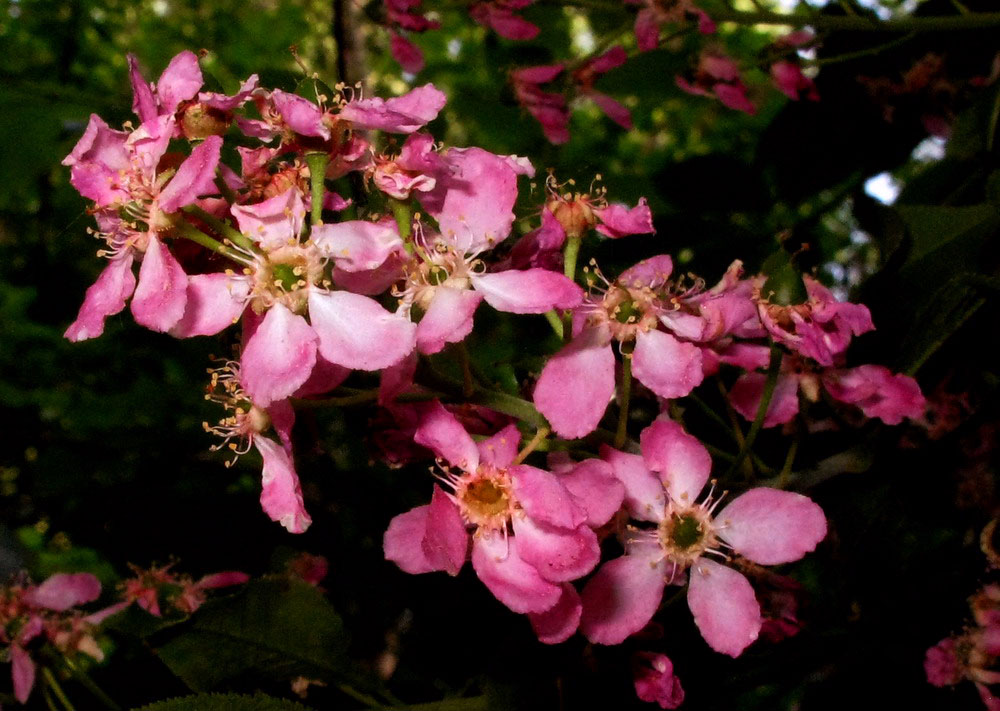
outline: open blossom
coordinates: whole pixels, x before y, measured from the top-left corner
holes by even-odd
[[[223,443],[212,446],[214,451],[226,446],[237,456],[244,454],[253,446],[262,457],[262,487],[260,501],[263,511],[274,521],[278,522],[291,533],[303,533],[311,524],[311,518],[305,509],[299,479],[294,466],[291,438],[291,432],[295,419],[294,411],[287,399],[273,402],[266,407],[255,404],[241,384],[239,365],[231,362],[220,368],[212,371],[212,381],[206,397],[219,403],[226,409],[226,416],[217,425],[202,424],[206,431],[224,438]],[[344,369],[335,369],[328,374],[332,382],[342,381],[347,373]],[[280,440],[280,444],[262,435],[270,429],[274,430]],[[296,395],[309,394],[301,388]],[[323,385],[323,389],[334,386],[328,382]]]
[[[867,364],[851,368],[819,368],[800,356],[787,354],[782,360],[781,367],[763,423],[763,427],[772,427],[790,422],[798,413],[800,406],[800,392],[808,402],[817,402],[823,389],[834,399],[860,408],[867,417],[875,417],[890,425],[899,424],[904,418],[917,419],[924,413],[926,401],[916,381],[909,376],[893,373],[884,366]],[[735,410],[749,420],[754,420],[766,385],[767,375],[752,369],[738,378],[730,392],[730,400]],[[741,351],[741,365],[751,368],[765,368],[768,360],[768,349],[763,346],[744,345]]]
[[[630,358],[632,371],[638,380],[660,397],[671,399],[688,395],[705,377],[701,344],[747,328],[746,322],[755,323],[753,306],[738,278],[742,266],[734,263],[719,286],[706,290],[699,284],[687,287],[681,280],[670,281],[673,261],[665,254],[635,264],[602,290],[594,290],[576,312],[574,322],[579,326],[572,341],[545,364],[534,392],[534,403],[562,437],[582,437],[595,429],[615,391],[614,354],[612,344],[616,342],[624,357]]]
[[[640,439],[642,457],[606,448],[602,454],[626,487],[625,506],[633,520],[655,526],[632,529],[626,534],[626,555],[604,564],[584,588],[581,630],[593,643],[616,644],[643,628],[657,611],[666,585],[682,581],[687,571],[689,608],[703,637],[714,650],[736,657],[756,639],[762,627],[762,613],[751,584],[741,572],[722,563],[733,561],[733,552],[759,565],[773,565],[795,561],[811,550],[826,536],[826,519],[820,507],[803,495],[766,488],[752,488],[715,513],[722,499],[713,500],[714,486],[699,503],[700,493],[709,480],[712,460],[702,444],[672,421],[659,419],[643,431]]]
[[[853,336],[861,335],[874,329],[869,310],[864,305],[837,301],[828,289],[811,276],[802,275],[808,298],[805,303],[788,305],[770,303],[768,295],[761,293],[764,277],[758,277],[754,297],[758,307],[761,322],[775,342],[779,343],[825,366],[832,366],[835,357],[846,350]]]
[[[37,668],[28,647],[38,639],[44,639],[67,656],[81,652],[101,661],[105,656],[93,636],[94,627],[118,608],[111,608],[86,616],[75,608],[98,599],[102,587],[95,576],[87,573],[57,573],[38,585],[13,584],[0,589],[0,640],[9,647],[14,696],[22,704],[26,704],[35,683]]]
[[[452,414],[436,403],[428,407],[414,438],[441,458],[439,479],[444,487],[435,485],[431,502],[394,518],[385,534],[385,556],[410,573],[441,571],[456,575],[470,555],[477,576],[502,603],[517,613],[529,614],[541,641],[559,642],[573,634],[580,611],[578,596],[569,582],[592,571],[601,554],[592,527],[605,524],[620,504],[622,491],[602,461],[581,462],[573,471],[559,475],[515,461],[520,435],[512,424],[486,440],[476,444]]]
[[[162,566],[153,566],[147,569],[131,566],[134,576],[123,581],[120,587],[124,605],[134,603],[147,612],[157,617],[163,616],[161,601],[166,603],[183,614],[191,614],[203,604],[206,598],[205,591],[244,584],[250,579],[247,574],[237,571],[225,571],[206,575],[196,581],[191,576],[172,571],[172,563]]]
[[[659,34],[663,24],[681,23],[696,20],[701,34],[712,34],[717,29],[710,17],[691,0],[625,0],[630,4],[641,5],[636,17],[634,32],[640,51],[651,51],[659,45]]]
[[[105,318],[121,311],[132,296],[131,309],[137,323],[157,331],[166,332],[183,316],[187,299],[187,274],[162,240],[174,227],[172,215],[201,196],[215,191],[214,177],[222,142],[218,136],[209,136],[171,173],[159,168],[175,126],[173,115],[154,117],[130,133],[111,129],[97,115],[92,115],[86,131],[63,164],[71,167],[71,182],[83,196],[94,201],[100,231],[96,234],[108,244],[99,254],[109,257],[109,264],[88,290],[76,320],[64,334],[71,341],[87,340],[103,333]],[[136,259],[142,260],[137,281],[131,269]]]

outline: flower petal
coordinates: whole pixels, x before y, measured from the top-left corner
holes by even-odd
[[[631,517],[642,521],[659,522],[663,517],[666,506],[666,498],[663,484],[655,474],[648,469],[642,456],[622,452],[602,444],[600,456],[611,465],[614,474],[625,486],[624,504]]]
[[[688,395],[703,379],[701,350],[693,344],[681,342],[669,334],[658,330],[638,334],[632,359],[633,373],[640,382],[662,398],[672,399]]]
[[[424,536],[421,543],[427,561],[437,570],[443,570],[453,576],[458,574],[466,559],[469,545],[469,535],[456,505],[440,487],[435,485],[430,505],[428,510]]]
[[[428,406],[414,435],[414,441],[430,449],[437,455],[447,460],[449,464],[465,471],[475,471],[479,464],[479,451],[474,441],[454,415],[443,407],[440,402],[435,401]]]
[[[583,290],[562,274],[540,268],[532,268],[522,271],[512,270],[472,276],[472,285],[493,308],[504,312],[522,314],[541,314],[554,309],[569,309],[577,306],[583,301]]]
[[[480,461],[502,469],[509,467],[517,455],[521,437],[516,425],[512,423],[506,426],[501,430],[489,438],[477,443],[480,454]]]
[[[740,554],[761,565],[773,565],[795,561],[814,549],[827,534],[827,522],[822,509],[809,498],[797,493],[761,487],[749,490],[732,501],[715,517],[720,536]]]
[[[543,579],[535,567],[522,560],[518,553],[516,537],[506,537],[498,535],[474,537],[472,548],[472,564],[479,578],[501,603],[517,613],[540,613],[550,610],[558,603],[562,593],[562,587]]]
[[[237,321],[242,313],[248,298],[250,286],[248,280],[221,273],[190,275],[188,280],[185,311],[183,316],[170,330],[171,335],[180,338],[205,335],[215,335]]]
[[[585,525],[581,525],[574,530],[557,527],[536,520],[529,516],[515,516],[512,521],[520,558],[535,567],[543,578],[552,582],[564,582],[577,579],[592,571],[600,560],[600,550],[595,532]]]
[[[560,475],[559,479],[562,484],[571,494],[575,500],[587,513],[587,525],[593,528],[599,527],[608,522],[621,507],[625,493],[625,485],[614,475],[611,465],[599,459],[587,459],[577,464],[568,472]]]
[[[268,310],[262,321],[246,344],[241,359],[241,382],[254,404],[265,407],[275,400],[287,398],[306,382],[316,362],[317,345],[318,337],[303,317],[294,314],[281,304],[276,304]]]
[[[426,523],[430,505],[423,505],[396,516],[392,519],[384,535],[383,546],[386,560],[394,562],[405,572],[412,574],[419,574],[438,570],[428,559],[422,544],[426,530]]]
[[[184,161],[159,196],[159,209],[166,213],[172,213],[187,205],[191,204],[200,196],[207,193],[218,192],[214,185],[216,169],[219,162],[222,138],[216,135],[212,135],[205,138]]]
[[[555,644],[560,643],[572,636],[578,626],[582,611],[582,604],[576,589],[569,583],[562,583],[562,594],[556,605],[549,610],[541,613],[529,613],[529,619],[533,629],[538,637],[539,641],[545,644]]]
[[[588,582],[582,593],[583,612],[580,623],[580,630],[591,642],[599,644],[618,644],[644,627],[649,623],[660,604],[665,586],[664,563],[656,560],[660,555],[659,545],[633,546],[628,554],[605,563]]]
[[[14,696],[20,704],[26,704],[35,683],[36,671],[36,666],[27,651],[18,645],[12,645],[10,650]]]
[[[556,434],[567,439],[575,439],[587,435],[597,427],[615,391],[614,356],[612,348],[600,338],[597,329],[585,329],[569,344],[548,360],[540,375],[534,391],[533,400],[539,411],[547,418]]]
[[[328,360],[348,368],[372,371],[379,370],[398,363],[414,349],[416,326],[406,317],[388,312],[370,297],[344,291],[324,292],[313,290],[309,296],[309,312],[311,321],[319,337],[319,351]]]
[[[689,572],[688,604],[703,638],[716,651],[736,657],[758,637],[762,624],[760,608],[750,583],[741,573],[702,557],[692,567]]]
[[[121,258],[112,260],[104,269],[94,284],[87,289],[84,301],[74,322],[65,331],[64,335],[69,341],[77,342],[100,336],[103,332],[106,318],[120,312],[125,306],[127,298],[133,294],[136,282],[132,269],[133,258],[130,252]]]
[[[291,533],[303,533],[310,525],[312,521],[305,509],[299,480],[290,457],[283,447],[267,438],[258,436],[254,438],[254,444],[263,458],[261,504],[264,511],[274,521],[278,522]]]
[[[310,237],[324,255],[334,260],[339,269],[353,272],[371,270],[380,267],[391,254],[403,246],[395,220],[390,219],[377,222],[357,220],[317,225],[313,227]]]
[[[150,235],[147,248],[140,268],[138,283],[134,293],[131,308],[135,321],[139,324],[156,331],[167,332],[183,317],[186,305],[188,278],[180,264],[155,236]]]
[[[473,290],[453,288],[448,286],[439,286],[435,290],[427,310],[416,327],[416,344],[419,351],[424,354],[438,353],[448,343],[461,342],[473,329],[473,315],[484,296]]]
[[[24,595],[24,600],[33,606],[60,612],[65,611],[72,607],[91,602],[99,597],[101,590],[101,584],[94,575],[87,573],[66,574],[60,573],[51,576],[39,586],[28,590]]]
[[[585,522],[587,518],[586,512],[563,485],[555,474],[527,465],[522,464],[510,467],[508,471],[512,479],[514,496],[526,514],[537,521],[568,529],[574,529]]]
[[[678,423],[668,420],[660,419],[655,421],[640,434],[640,442],[644,460],[648,468],[659,473],[666,489],[672,500],[676,502],[692,505],[707,482],[711,471],[712,463],[709,453],[697,439],[684,431]]]

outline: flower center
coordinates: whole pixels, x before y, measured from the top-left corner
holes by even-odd
[[[638,334],[656,327],[657,319],[656,315],[655,294],[649,289],[638,289],[613,286],[605,295],[597,314],[597,318],[609,326],[613,337],[620,342],[632,342]]]
[[[666,558],[680,567],[687,567],[707,551],[714,549],[718,543],[711,517],[707,510],[699,506],[683,510],[670,512],[659,525],[658,538]]]
[[[513,496],[511,480],[505,470],[495,468],[489,465],[482,465],[474,472],[467,472],[454,480],[455,496],[464,519],[469,523],[489,531],[504,531],[517,507]]]
[[[256,269],[253,274],[252,298],[251,303],[256,313],[262,313],[276,303],[281,303],[294,313],[303,314],[307,307],[309,286],[323,281],[325,261],[313,245],[306,245],[291,245],[279,248],[256,258]]]

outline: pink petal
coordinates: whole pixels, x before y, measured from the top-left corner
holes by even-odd
[[[799,379],[791,375],[785,376],[779,375],[762,427],[768,428],[786,423],[793,419],[799,411]],[[755,420],[767,379],[766,374],[753,372],[741,375],[734,384],[730,392],[730,401],[734,409],[749,421]]]
[[[607,237],[614,238],[636,234],[656,234],[652,222],[652,216],[645,197],[640,199],[636,207],[630,209],[620,204],[612,204],[606,207],[592,210],[601,223],[596,226],[596,230]]]
[[[582,604],[575,588],[569,583],[562,583],[562,594],[556,605],[549,610],[541,613],[529,613],[529,620],[540,642],[547,644],[556,644],[567,640],[577,629],[582,612]]]
[[[672,399],[688,395],[703,379],[701,350],[697,346],[679,341],[671,335],[661,331],[654,330],[638,334],[633,355],[633,373],[640,382],[662,398]]]
[[[127,298],[132,295],[137,282],[131,268],[133,260],[131,252],[126,252],[123,257],[110,261],[93,285],[88,288],[76,320],[66,330],[63,336],[74,343],[99,336],[103,333],[106,317],[119,313],[124,308]]]
[[[473,539],[472,554],[472,565],[480,579],[499,601],[517,613],[541,613],[551,609],[559,602],[563,587],[542,579],[535,567],[522,560],[518,553],[516,537],[504,537],[497,534],[490,536],[481,536]]]
[[[540,33],[540,28],[529,21],[505,9],[493,9],[488,16],[488,25],[498,34],[504,38],[516,41],[524,41],[534,39]]]
[[[647,468],[642,456],[621,452],[602,444],[601,457],[611,465],[614,475],[623,483],[625,490],[623,502],[631,518],[645,521],[658,522],[663,519],[666,503],[665,491],[663,485],[657,476]]]
[[[641,52],[651,51],[657,47],[659,43],[660,24],[655,11],[651,9],[645,8],[639,11],[636,17],[634,32],[638,46]]]
[[[502,469],[509,467],[517,455],[521,438],[521,434],[514,423],[508,425],[488,439],[477,443],[480,455],[480,461],[492,465],[497,468]]]
[[[640,442],[644,461],[649,469],[658,472],[670,497],[675,502],[692,506],[707,482],[712,468],[711,458],[707,450],[696,438],[685,432],[679,424],[669,420],[657,419],[640,434]]]
[[[273,402],[266,410],[271,420],[271,424],[287,453],[292,456],[292,449],[291,432],[294,426],[295,420],[295,416],[294,409],[288,400],[281,400]]]
[[[205,138],[191,153],[179,167],[171,180],[159,195],[159,208],[166,213],[172,213],[184,206],[191,204],[201,195],[218,192],[215,186],[215,178],[216,168],[219,162],[222,138],[216,135],[212,135]]]
[[[586,329],[569,344],[548,360],[540,375],[534,391],[533,400],[539,411],[547,418],[556,434],[569,440],[582,437],[595,430],[615,392],[615,362],[613,350],[601,337],[597,329]]]
[[[824,372],[823,384],[831,396],[841,401],[859,406],[867,417],[877,417],[887,424],[898,425],[904,417],[919,418],[926,410],[926,401],[916,381],[908,376],[893,373],[883,366],[869,364],[850,369]]]
[[[442,236],[464,254],[490,248],[502,241],[509,235],[514,218],[513,207],[517,197],[517,175],[525,173],[527,169],[505,156],[500,156],[475,147],[450,149],[442,156],[450,171],[441,175],[434,190],[417,196],[424,208],[438,221]]]
[[[129,134],[124,131],[112,130],[97,114],[91,114],[86,129],[69,155],[60,163],[65,166],[74,166],[80,163],[96,163],[107,169],[109,175],[130,168],[129,155],[125,145]]]
[[[285,449],[268,438],[258,436],[252,441],[263,458],[261,504],[263,510],[272,520],[278,522],[291,533],[303,533],[310,525],[312,521],[305,509],[299,480],[292,461]]]
[[[312,324],[319,337],[319,352],[328,360],[348,368],[372,371],[382,369],[398,363],[412,351],[415,345],[415,325],[406,317],[388,312],[370,297],[344,291],[322,292],[313,289],[309,296],[309,313]]]
[[[215,335],[239,320],[248,298],[250,286],[248,280],[221,273],[195,275],[188,277],[185,312],[183,316],[170,330],[171,335],[180,338],[204,335]]]
[[[661,553],[659,546],[647,545],[639,547],[632,547],[629,554],[605,563],[588,582],[582,592],[583,613],[580,622],[580,630],[589,641],[599,644],[618,644],[647,625],[660,605],[665,585],[665,563],[657,560]]]
[[[532,84],[540,84],[550,82],[565,70],[565,65],[561,63],[549,65],[532,66],[518,69],[512,72],[512,79],[516,82],[520,82]]]
[[[147,248],[140,268],[138,282],[131,304],[131,310],[137,323],[153,330],[166,333],[183,317],[186,305],[188,277],[179,263],[154,235],[150,235]]]
[[[479,464],[479,451],[475,443],[454,415],[443,407],[437,400],[428,406],[414,435],[414,441],[432,450],[436,455],[445,459],[452,465],[464,471],[474,472]]]
[[[509,313],[526,314],[542,314],[553,309],[569,309],[577,306],[583,301],[583,290],[564,275],[541,268],[533,268],[522,271],[512,270],[472,276],[473,287],[484,296],[485,300],[495,309]]]
[[[254,205],[233,205],[231,210],[242,233],[259,244],[266,252],[293,243],[297,243],[303,226],[306,211],[302,196],[296,188],[290,188],[284,192]]]
[[[587,513],[576,501],[570,493],[561,483],[559,477],[547,471],[522,464],[510,467],[508,471],[511,476],[515,498],[527,515],[536,521],[567,529],[574,529],[586,521]]]
[[[249,575],[243,572],[237,571],[225,571],[207,575],[197,581],[196,586],[202,589],[215,589],[248,583],[250,579]]]
[[[574,530],[556,527],[536,520],[529,516],[515,516],[512,521],[520,558],[535,567],[544,579],[554,582],[564,582],[577,579],[592,571],[600,560],[600,549],[595,532],[585,525],[581,525]]]
[[[425,533],[421,544],[427,560],[435,570],[443,570],[453,576],[458,574],[466,560],[469,544],[469,535],[457,506],[439,486],[435,485],[427,515]]]
[[[66,574],[60,573],[53,575],[37,587],[29,589],[24,595],[25,601],[32,606],[44,608],[60,612],[65,611],[72,607],[91,602],[99,597],[101,590],[100,582],[94,575],[87,573]]]
[[[436,117],[447,101],[446,95],[431,84],[415,88],[405,95],[393,99],[385,100],[377,97],[352,101],[345,105],[339,114],[339,118],[354,123],[363,128],[382,130],[397,133],[411,133],[418,130]]]
[[[716,95],[723,104],[729,108],[744,112],[753,116],[756,112],[756,108],[752,102],[747,98],[745,87],[740,84],[736,85],[718,83],[713,88]]]
[[[174,56],[169,64],[160,77],[157,83],[157,91],[160,101],[161,111],[165,113],[174,113],[181,102],[195,97],[203,83],[203,78],[198,62],[197,56],[189,50],[185,50]]]
[[[809,498],[797,493],[761,487],[752,489],[737,497],[715,516],[715,520],[719,527],[719,535],[740,554],[761,565],[775,565],[798,560],[814,549],[827,534],[827,523],[822,509]]]
[[[143,76],[138,65],[138,60],[133,54],[129,53],[127,59],[133,92],[133,111],[139,118],[141,124],[156,117],[158,113],[156,102],[150,83]]]
[[[639,262],[622,272],[616,281],[622,286],[639,289],[644,288],[657,289],[667,283],[672,272],[673,265],[670,255],[658,255]]]
[[[350,369],[330,362],[318,354],[316,360],[307,380],[293,393],[293,397],[304,398],[328,393],[341,384],[350,374]]]
[[[294,314],[281,304],[275,304],[268,311],[254,333],[247,342],[241,357],[241,380],[245,390],[256,405],[266,407],[273,401],[285,399],[293,394],[308,378],[316,361],[318,337],[303,317]]]
[[[633,123],[629,109],[619,102],[611,97],[597,91],[591,90],[585,94],[589,98],[613,121],[626,130],[631,130],[633,127]]]
[[[26,704],[34,685],[36,673],[36,666],[26,650],[17,645],[13,645],[10,649],[14,695],[18,702]]]
[[[753,590],[749,582],[741,573],[702,557],[693,566],[689,572],[688,604],[703,638],[716,651],[736,657],[758,637],[762,624],[760,609]]]
[[[377,269],[382,265],[390,255],[403,247],[396,221],[390,218],[375,222],[358,220],[317,225],[313,227],[310,237],[324,255],[334,260],[339,268],[353,272]]]
[[[573,466],[571,470],[559,476],[560,482],[572,495],[577,504],[587,512],[586,524],[594,529],[608,523],[621,506],[625,495],[625,485],[614,475],[611,465],[599,459],[587,459]]]
[[[323,120],[323,113],[317,105],[305,98],[276,89],[271,93],[271,100],[275,108],[291,130],[303,136],[319,137],[325,140],[330,140],[330,130]]]
[[[424,68],[425,62],[423,54],[419,47],[409,40],[398,33],[390,32],[390,51],[393,57],[403,70],[412,74],[417,74]]]
[[[430,505],[423,505],[392,518],[384,537],[383,545],[385,558],[396,563],[405,573],[418,574],[439,570],[428,559],[422,544],[426,530],[426,523]]]
[[[627,54],[624,48],[620,45],[615,45],[602,54],[590,61],[588,66],[591,71],[598,74],[602,74],[615,68],[622,66],[627,60]]]
[[[384,407],[393,403],[399,395],[410,389],[413,385],[415,373],[419,358],[418,353],[414,351],[399,363],[382,370],[380,381],[377,404]]]
[[[87,616],[83,617],[84,621],[92,625],[99,625],[107,618],[123,610],[132,604],[130,600],[113,604]]]
[[[415,335],[417,348],[421,353],[430,354],[439,352],[448,343],[461,342],[473,329],[473,315],[483,298],[482,294],[472,290],[453,288],[449,286],[439,286],[435,291],[427,310],[417,325]]]

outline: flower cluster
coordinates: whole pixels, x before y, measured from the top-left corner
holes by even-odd
[[[865,306],[839,302],[817,280],[804,275],[804,303],[775,303],[762,275],[747,277],[737,260],[713,287],[694,275],[676,274],[671,256],[656,254],[608,279],[594,260],[576,270],[583,238],[614,239],[656,232],[645,198],[633,206],[608,201],[605,190],[574,191],[550,176],[534,208],[538,227],[512,240],[520,177],[535,175],[530,161],[473,147],[441,147],[424,128],[445,107],[445,94],[429,84],[388,100],[313,81],[310,97],[262,87],[253,75],[231,97],[205,91],[196,55],[186,51],[176,57],[155,84],[147,83],[130,57],[138,124],[114,130],[95,115],[67,160],[73,185],[91,202],[107,264],[65,336],[74,342],[102,335],[106,319],[130,305],[136,323],[178,338],[212,336],[234,327],[240,346],[235,356],[212,370],[206,397],[224,407],[224,418],[206,428],[237,456],[256,448],[262,460],[260,507],[290,532],[303,533],[311,523],[293,457],[294,400],[331,393],[359,371],[381,378],[374,399],[391,425],[382,435],[394,462],[435,457],[429,502],[393,518],[384,537],[384,555],[408,573],[460,572],[468,559],[480,581],[504,606],[527,617],[541,642],[560,643],[579,631],[595,644],[618,644],[651,622],[668,586],[687,586],[688,607],[709,647],[735,657],[760,636],[768,620],[782,622],[772,639],[797,631],[794,600],[770,604],[776,576],[760,567],[797,561],[824,540],[828,523],[820,506],[801,493],[735,483],[742,491],[728,502],[712,477],[713,460],[705,446],[672,415],[671,401],[691,395],[707,376],[722,373],[731,381],[730,406],[760,428],[789,422],[824,389],[835,400],[892,424],[922,415],[925,403],[916,382],[877,365],[845,366],[851,339],[874,328]],[[545,315],[562,342],[529,379],[517,407],[472,410],[420,384],[419,365],[461,349],[482,303],[506,315]],[[557,138],[565,129],[565,107],[538,87],[565,71],[578,91],[624,123],[628,111],[593,88],[594,76],[624,61],[619,47],[586,65],[535,67],[515,80]],[[242,573],[221,573],[195,581],[163,567],[142,571],[125,583],[126,599],[159,616],[164,601],[186,614],[200,606],[205,590],[246,581]],[[684,697],[666,656],[645,657],[637,693],[670,709]],[[659,410],[630,440],[629,404],[633,377]],[[478,3],[483,23],[516,22],[515,3]],[[617,401],[617,433],[598,432],[611,401]],[[344,177],[364,190],[344,197],[329,188]],[[617,541],[622,554],[602,564],[602,540]],[[737,79],[716,68],[704,72],[734,87]],[[463,395],[478,391],[466,362]],[[415,5],[395,5],[399,23]],[[233,152],[222,150],[231,136],[239,143]]]

